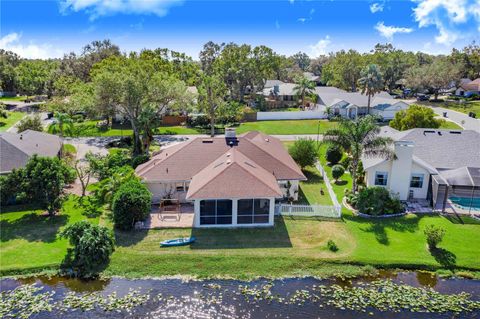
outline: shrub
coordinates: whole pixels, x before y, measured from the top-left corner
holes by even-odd
[[[19,133],[23,132],[27,130],[30,130],[42,132],[43,131],[43,127],[41,119],[39,115],[37,114],[36,114],[32,116],[27,116],[22,119],[17,125],[17,132]]]
[[[42,208],[46,209],[50,215],[54,214],[56,210],[60,208],[63,200],[63,189],[65,185],[72,182],[75,178],[75,172],[61,161],[57,158],[41,157],[34,155],[27,163],[25,168],[21,169],[23,178],[22,188],[26,195],[29,202],[39,204]]]
[[[327,148],[325,156],[326,160],[333,165],[337,164],[341,159],[343,154],[342,155],[342,151],[340,147],[335,145],[332,145]]]
[[[335,180],[336,181],[345,173],[345,169],[342,165],[338,164],[332,167],[332,176]]]
[[[107,265],[110,257],[114,250],[114,237],[112,232],[107,228],[92,224],[86,221],[80,221],[66,227],[60,234],[61,237],[68,239],[73,248],[69,248],[66,256],[63,262],[63,268],[73,268],[73,275],[83,278],[89,278],[96,277],[101,270]]]
[[[317,151],[316,146],[314,141],[309,139],[299,139],[294,142],[294,144],[290,147],[289,152],[290,154],[297,164],[302,168],[307,166],[314,165],[317,160]]]
[[[438,244],[442,241],[446,231],[442,228],[434,225],[429,225],[425,228],[424,233],[426,237],[427,243],[430,250],[435,249],[436,249]]]
[[[149,160],[149,156],[145,154],[141,155],[138,155],[132,158],[131,165],[134,169],[138,166],[148,161]]]
[[[335,242],[333,240],[330,240],[327,242],[327,246],[329,250],[333,252],[337,252],[339,249]]]
[[[389,124],[391,127],[401,131],[416,128],[439,128],[442,122],[441,120],[436,119],[436,114],[431,108],[423,106],[412,104],[407,110],[403,110],[396,113],[394,118]]]
[[[354,206],[362,213],[371,215],[375,216],[380,215],[402,213],[404,209],[400,201],[396,198],[392,198],[388,190],[382,187],[368,187],[359,191],[356,205]]]
[[[134,224],[138,221],[142,221],[146,219],[150,213],[151,203],[151,194],[144,184],[135,179],[131,179],[121,185],[114,195],[112,208],[113,212],[113,219],[115,227],[125,230],[129,230],[133,228]]]

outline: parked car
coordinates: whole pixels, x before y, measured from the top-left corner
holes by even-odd
[[[417,98],[416,96],[417,101],[428,101],[430,100],[430,96],[425,94],[417,94]]]

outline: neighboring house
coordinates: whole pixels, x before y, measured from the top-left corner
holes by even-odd
[[[266,80],[265,82],[264,89],[270,89],[277,85],[286,84],[283,81],[279,80]]]
[[[55,135],[29,130],[23,132],[18,134],[5,132],[0,133],[0,174],[6,174],[14,170],[25,166],[29,159],[35,154],[45,157],[53,157],[61,155],[62,147],[63,143],[61,138]]]
[[[322,85],[321,81],[321,77],[314,74],[315,73],[309,72],[304,72],[303,75],[309,80],[315,83],[316,86],[318,86]]]
[[[165,149],[145,163],[137,167],[135,172],[144,182],[153,195],[153,202],[158,203],[162,199],[175,198],[183,202],[193,202],[195,211],[194,226],[201,227],[273,226],[273,221],[275,200],[287,197],[297,199],[299,181],[307,179],[278,139],[258,132],[252,132],[236,137],[234,130],[227,130],[226,137],[206,138],[196,138]]]
[[[292,83],[283,83],[281,84],[276,84],[272,87],[263,89],[262,93],[266,100],[268,108],[281,108],[298,106],[299,102],[298,103],[298,98],[295,91],[296,84]]]
[[[380,135],[390,137],[395,141],[393,147],[397,159],[388,160],[378,157],[362,159],[364,169],[366,174],[365,179],[367,186],[379,186],[386,187],[401,200],[422,199],[428,199],[435,209],[444,210],[446,202],[450,196],[455,196],[460,198],[473,197],[476,191],[476,197],[480,197],[480,146],[480,133],[469,130],[460,131],[418,128],[405,131],[398,131],[389,127],[383,127]]]
[[[361,92],[348,92],[332,87],[316,87],[316,93],[318,96],[317,102],[318,108],[329,108],[330,115],[340,116],[344,118],[348,118],[353,119],[359,116],[363,116],[367,114],[368,104],[368,96],[360,93]],[[386,92],[381,92],[371,97],[370,106],[370,114],[379,116],[385,120],[390,120],[394,118],[395,114],[399,111],[408,109],[409,105],[402,101],[395,100],[391,95]]]
[[[472,81],[468,79],[461,79],[461,81],[459,87],[455,90],[455,95],[460,96],[467,96],[473,94],[480,94],[480,78],[478,78]]]

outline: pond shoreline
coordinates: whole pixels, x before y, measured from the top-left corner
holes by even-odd
[[[443,268],[421,267],[405,267],[392,265],[392,268],[384,265],[378,266],[368,264],[344,263],[329,263],[336,266],[342,265],[358,267],[358,272],[354,273],[341,271],[326,275],[317,275],[307,272],[301,275],[297,274],[273,276],[251,275],[238,274],[238,276],[224,275],[215,275],[206,277],[189,274],[161,275],[144,275],[140,276],[102,273],[96,279],[102,280],[116,278],[130,280],[172,280],[193,281],[216,280],[231,280],[248,282],[258,280],[279,280],[309,278],[314,278],[319,280],[342,279],[356,279],[366,277],[374,276],[382,272],[400,273],[411,272],[423,272],[437,275],[441,278],[454,279],[480,280],[480,271],[475,269],[459,268],[453,270]],[[48,277],[64,277],[57,268],[49,270],[41,270],[37,272],[14,273],[0,276],[0,280],[7,279],[18,279],[47,276]],[[330,265],[326,262],[325,266]]]

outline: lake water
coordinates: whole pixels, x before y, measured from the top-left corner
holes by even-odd
[[[238,292],[240,288],[254,289],[271,285],[271,294],[289,298],[299,291],[314,292],[317,285],[327,285],[354,286],[380,279],[388,279],[396,283],[403,283],[411,286],[431,288],[443,294],[457,294],[464,292],[471,294],[473,300],[480,300],[480,281],[463,279],[441,279],[433,274],[422,272],[401,272],[397,273],[386,271],[375,277],[365,277],[352,280],[320,280],[313,278],[301,278],[277,280],[258,280],[246,282],[229,280],[183,281],[179,279],[145,279],[131,280],[119,278],[112,278],[107,280],[83,281],[58,277],[41,277],[21,279],[1,279],[0,284],[0,291],[8,291],[20,286],[34,283],[45,291],[54,291],[53,300],[61,300],[68,292],[84,293],[99,292],[105,296],[115,292],[120,296],[125,295],[132,287],[152,296],[145,304],[135,307],[130,313],[113,311],[107,312],[97,309],[84,312],[79,310],[43,312],[34,315],[30,318],[340,318],[344,319],[375,318],[480,318],[480,308],[472,312],[434,314],[430,313],[393,312],[369,309],[365,312],[339,309],[331,305],[326,305],[319,300],[287,304],[277,300],[271,300],[248,298]],[[161,295],[160,299],[152,297]]]

